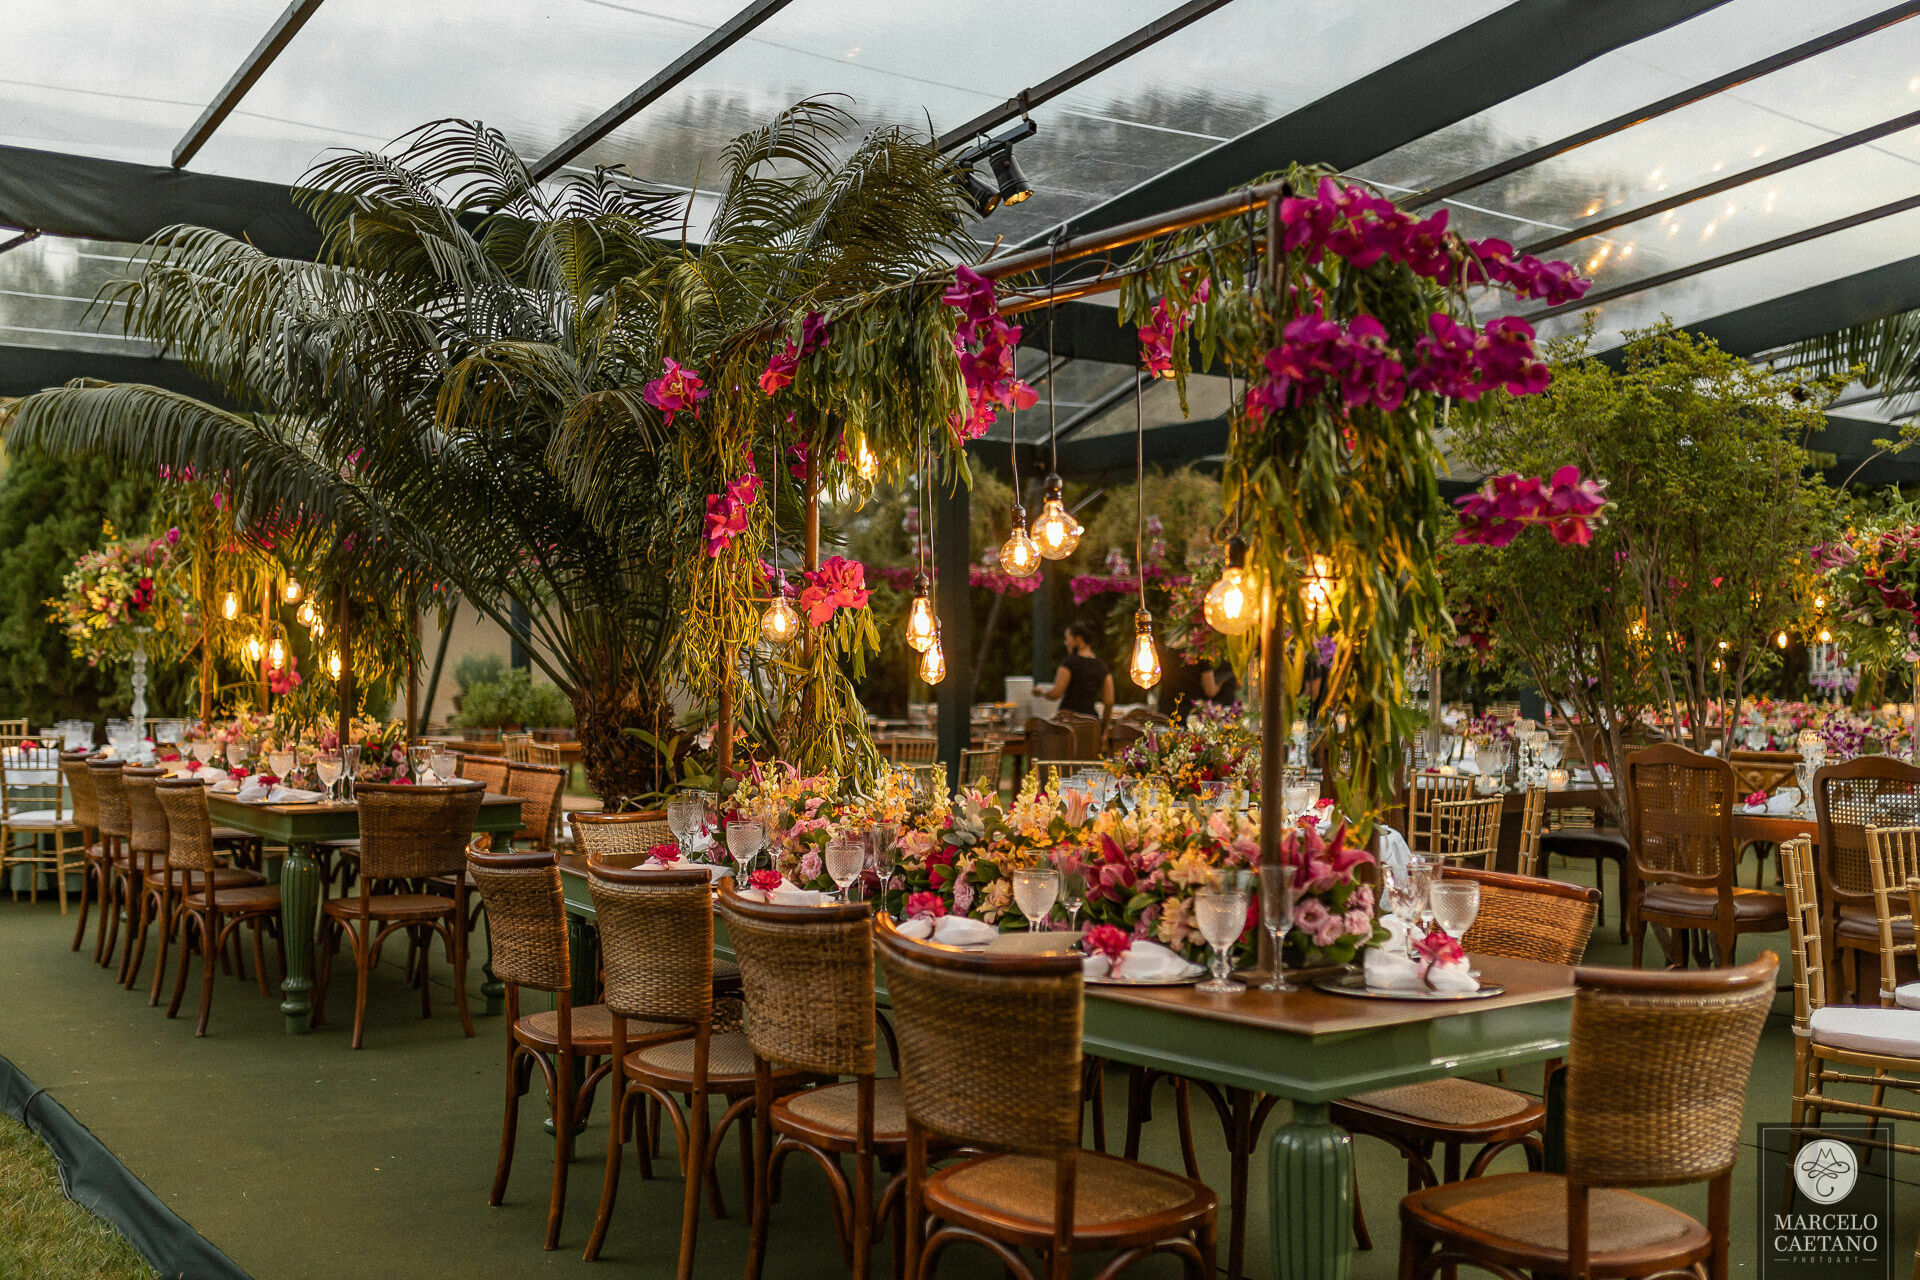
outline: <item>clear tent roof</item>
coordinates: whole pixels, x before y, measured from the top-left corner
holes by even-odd
[[[1920,110],[1920,21],[1897,21],[1448,195],[1454,225],[1528,246],[1547,239],[1595,279],[1595,303],[1541,320],[1548,335],[1594,323],[1599,346],[1664,315],[1686,324],[1911,257],[1920,206],[1817,235],[1831,224],[1920,194],[1920,122],[1851,145],[1839,140]],[[328,147],[379,147],[412,126],[449,115],[486,121],[532,160],[548,154],[668,64],[725,29],[747,0],[527,0],[483,6],[453,0],[321,0],[191,161],[190,171],[290,185]],[[1036,194],[976,224],[979,240],[1022,244],[1143,184],[1160,183],[1229,140],[1244,140],[1362,80],[1429,100],[1457,95],[1466,80],[1417,80],[1418,58],[1478,23],[1499,24],[1543,0],[1385,0],[1365,6],[1329,6],[1321,0],[1231,0],[1032,107],[1039,133],[1016,150]],[[713,181],[726,140],[803,95],[841,92],[862,122],[949,130],[1170,14],[1176,0],[1107,0],[1054,22],[1027,0],[975,0],[967,5],[791,0],[575,156],[572,168],[615,163],[653,184],[696,189]],[[286,10],[283,0],[66,0],[56,15],[11,22],[0,80],[0,145],[160,166]],[[1460,182],[1495,164],[1879,14],[1887,4],[1846,0],[1700,0],[1692,18],[1606,44],[1506,98],[1411,139],[1387,138],[1348,170],[1399,195]],[[143,353],[91,299],[129,246],[48,236],[0,253],[0,345]],[[1131,429],[1130,371],[1078,360],[1052,373],[1059,419],[1085,439]],[[1833,154],[1744,180],[1742,173],[1823,145]],[[1217,413],[1226,389],[1206,382],[1192,398],[1195,418]],[[1144,396],[1150,421],[1179,420],[1163,387]],[[1217,183],[1184,190],[1162,208],[1219,193]],[[1584,23],[1620,22],[1612,6],[1587,6]],[[1530,50],[1494,46],[1480,59],[1528,59]],[[1724,189],[1639,216],[1710,183]]]

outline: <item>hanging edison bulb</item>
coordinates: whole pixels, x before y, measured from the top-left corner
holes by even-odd
[[[325,636],[326,630],[325,624],[316,616],[311,624],[310,633],[313,639],[317,640]]]
[[[1050,560],[1063,560],[1076,549],[1084,529],[1065,507],[1062,495],[1062,480],[1058,474],[1050,474],[1047,478],[1043,507],[1032,528],[1032,537],[1037,545],[1041,556]]]
[[[328,668],[332,678],[337,680],[341,677],[342,669],[342,661],[338,650],[329,655]]]
[[[1026,577],[1038,570],[1041,561],[1040,550],[1028,532],[1026,514],[1023,506],[1015,505],[1012,511],[1012,530],[1000,549],[1000,564],[1003,570],[1015,577]]]
[[[776,643],[787,643],[800,633],[800,617],[783,594],[776,597],[765,611],[762,620],[762,634],[768,641]]]
[[[920,678],[929,685],[938,685],[946,676],[946,665],[938,625],[936,621],[931,642],[923,652],[919,668]]]
[[[1154,638],[1151,614],[1144,608],[1135,613],[1135,633],[1129,671],[1134,682],[1143,689],[1153,687],[1161,677],[1161,666]]]
[[[302,588],[296,579],[290,576],[287,581],[284,590],[284,600],[290,604],[299,601],[302,594]]]
[[[268,651],[269,666],[277,670],[283,668],[285,663],[285,649],[282,641],[277,637],[272,641]]]
[[[1244,567],[1246,548],[1244,541],[1236,537],[1229,544],[1226,566],[1220,579],[1207,590],[1203,603],[1203,613],[1208,624],[1223,634],[1237,636],[1247,631],[1256,619],[1257,603],[1253,577]]]
[[[239,611],[239,602],[236,594],[229,590],[224,596],[221,607],[222,614],[225,619],[230,621],[236,618]]]
[[[859,477],[864,481],[872,481],[878,472],[878,460],[864,440],[859,443],[856,458],[856,466]]]
[[[316,615],[313,609],[311,599],[302,602],[296,616],[301,624],[310,628],[316,620]]]
[[[928,581],[924,574],[916,573],[912,583],[914,595],[910,608],[905,641],[915,652],[925,652],[935,641],[938,635],[938,624],[930,598]]]
[[[250,663],[258,664],[262,658],[263,648],[258,636],[250,637],[246,643],[245,650]]]
[[[1789,640],[1788,635],[1785,631],[1781,631],[1776,635],[1775,640],[1777,647],[1783,650],[1788,647]]]
[[[1331,561],[1321,555],[1312,555],[1302,579],[1302,592],[1310,617],[1319,618],[1331,610],[1334,589],[1337,582]]]

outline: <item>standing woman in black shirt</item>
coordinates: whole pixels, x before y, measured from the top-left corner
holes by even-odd
[[[1085,623],[1075,622],[1068,626],[1065,635],[1067,655],[1057,672],[1053,685],[1043,695],[1058,701],[1062,710],[1088,715],[1099,715],[1104,723],[1109,718],[1115,700],[1113,680],[1108,665],[1094,654],[1092,648],[1093,632]]]

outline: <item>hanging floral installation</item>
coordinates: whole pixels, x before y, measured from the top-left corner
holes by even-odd
[[[62,595],[48,600],[50,620],[64,629],[73,654],[91,665],[128,659],[136,648],[171,651],[177,649],[181,627],[192,625],[175,550],[181,538],[177,527],[150,538],[122,540],[109,523],[102,526],[103,547],[80,554],[64,580]]]
[[[1460,511],[1460,528],[1453,538],[1456,544],[1504,547],[1528,527],[1545,526],[1561,545],[1589,546],[1595,526],[1603,522],[1606,505],[1605,481],[1583,480],[1576,466],[1562,467],[1547,479],[1510,473],[1490,478],[1475,492],[1455,499]]]

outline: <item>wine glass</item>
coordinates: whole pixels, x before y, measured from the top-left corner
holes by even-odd
[[[342,774],[342,759],[336,754],[323,754],[316,757],[314,764],[315,775],[326,790],[330,802],[336,798],[336,786]]]
[[[1013,892],[1015,901],[1028,922],[1030,931],[1043,931],[1049,927],[1049,918],[1060,891],[1059,873],[1050,868],[1031,868],[1014,871]]]
[[[717,798],[713,792],[705,790],[694,790],[688,794],[695,803],[695,819],[689,838],[693,850],[704,852],[712,849],[713,841],[710,833],[715,829],[714,812]]]
[[[1424,933],[1432,927],[1433,916],[1430,898],[1432,888],[1437,881],[1438,865],[1436,861],[1426,856],[1414,855],[1409,861],[1408,875],[1413,919]],[[1408,931],[1409,955],[1412,951],[1413,931],[1410,927]]]
[[[1430,885],[1428,896],[1429,907],[1439,928],[1457,941],[1462,939],[1476,918],[1480,899],[1480,885],[1471,880],[1439,880]]]
[[[1314,783],[1300,778],[1282,787],[1285,815],[1290,819],[1296,818],[1313,810],[1318,798],[1318,786]]]
[[[757,855],[766,840],[763,825],[756,821],[737,821],[726,824],[725,831],[726,843],[739,868],[739,880],[744,883],[749,865]]]
[[[431,759],[435,750],[431,745],[415,743],[409,746],[407,754],[412,777],[418,782],[431,767]]]
[[[1202,935],[1214,951],[1210,980],[1198,984],[1195,990],[1215,994],[1230,994],[1245,991],[1245,985],[1229,976],[1228,951],[1238,940],[1245,928],[1249,895],[1239,890],[1217,890],[1209,888],[1198,892],[1193,898],[1194,914]]]
[[[1270,991],[1289,992],[1299,989],[1285,979],[1283,950],[1286,937],[1293,925],[1295,887],[1293,869],[1287,865],[1270,864],[1260,867],[1261,904],[1263,923],[1272,940],[1272,967],[1269,980],[1259,988]]]
[[[848,888],[860,873],[866,859],[866,849],[862,843],[852,838],[843,837],[829,841],[825,848],[824,861],[826,872],[836,885],[838,901],[844,903],[848,902]]]
[[[228,742],[225,747],[225,757],[230,767],[238,768],[243,765],[249,753],[248,744],[237,739]]]
[[[284,781],[298,764],[298,752],[282,748],[268,752],[268,765],[274,776]]]
[[[455,753],[442,751],[436,748],[430,752],[428,759],[428,767],[442,783],[450,783],[455,779],[459,768],[459,759]]]
[[[700,819],[700,801],[689,795],[679,795],[669,799],[666,806],[666,820],[677,844],[684,850],[688,848],[691,836]]]
[[[1069,931],[1077,931],[1077,913],[1084,907],[1087,888],[1085,874],[1076,866],[1060,870],[1060,903],[1069,913]]]
[[[215,757],[220,751],[220,744],[209,739],[199,739],[189,743],[189,750],[193,758],[203,767]]]
[[[354,800],[353,784],[359,773],[362,748],[360,744],[348,744],[339,749],[342,767],[342,799],[346,801]]]
[[[880,883],[880,889],[883,894],[887,891],[896,859],[895,844],[898,838],[898,825],[891,823],[878,823],[870,828],[867,835],[872,867]]]

